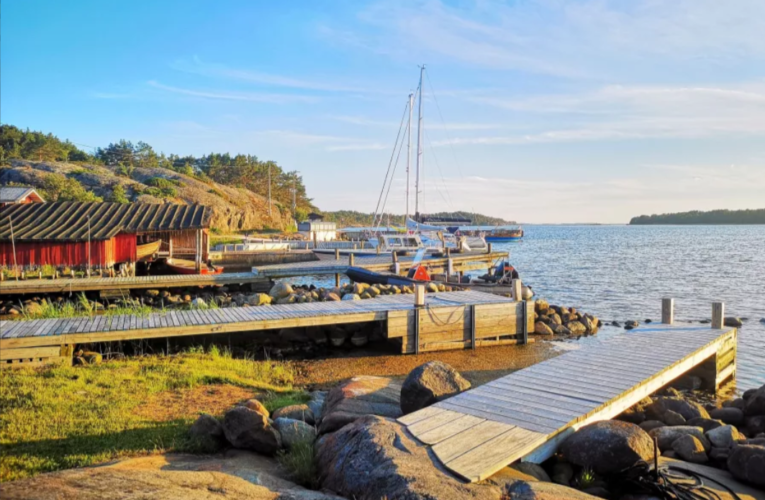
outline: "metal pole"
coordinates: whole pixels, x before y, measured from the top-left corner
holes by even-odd
[[[409,119],[407,128],[408,132],[407,160],[406,173],[406,207],[405,226],[409,216],[409,211],[410,195],[409,191],[410,185],[410,176],[411,154],[411,144],[412,132],[411,128],[413,109],[414,93],[409,93]]]
[[[88,267],[87,265],[88,272],[88,276],[90,275],[91,267],[91,224],[90,215],[87,216],[88,228]]]
[[[14,233],[12,224],[12,220],[10,216],[8,218],[9,220],[11,235],[14,263],[14,273],[16,281],[18,281],[18,269],[16,253]]]
[[[272,215],[271,200],[272,200],[271,195],[271,165],[269,162],[268,169],[268,209],[269,217],[273,216]]]
[[[425,66],[424,64],[419,68],[421,69],[419,83],[419,97],[418,112],[419,116],[418,121],[417,147],[416,168],[416,173],[415,192],[416,196],[415,205],[415,216],[417,219],[419,229],[419,206],[420,184],[420,175],[421,165],[423,161],[422,156],[423,152],[422,147],[423,108],[422,95],[422,85]]]

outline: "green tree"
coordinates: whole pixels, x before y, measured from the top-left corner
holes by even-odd
[[[40,188],[41,194],[46,201],[53,202],[73,201],[86,202],[103,202],[102,198],[97,196],[92,192],[85,189],[76,179],[72,179],[60,174],[52,173],[45,176],[42,188]]]
[[[113,188],[111,192],[106,201],[117,203],[129,203],[130,201],[127,196],[126,192],[124,188],[121,184],[116,184]]]

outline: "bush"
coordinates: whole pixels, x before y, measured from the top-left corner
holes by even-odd
[[[162,189],[172,188],[175,186],[181,186],[181,183],[177,180],[160,177],[153,177],[148,179],[145,183],[149,186],[156,187]]]
[[[129,203],[130,201],[127,196],[124,187],[120,184],[116,184],[113,188],[111,194],[107,197],[107,201],[117,203]]]
[[[43,185],[40,189],[42,197],[47,201],[52,202],[72,201],[85,202],[103,202],[102,198],[97,196],[92,192],[85,189],[76,179],[68,178],[60,174],[52,173],[46,176],[43,181]]]
[[[160,187],[149,187],[144,190],[142,194],[147,194],[155,197],[163,199],[168,198],[174,198],[178,196],[177,190],[172,187],[158,188]]]

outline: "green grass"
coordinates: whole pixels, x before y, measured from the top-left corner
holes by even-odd
[[[319,476],[315,460],[314,449],[314,445],[312,441],[307,440],[294,444],[290,449],[280,451],[277,455],[277,460],[284,468],[295,482],[305,487],[313,489],[318,489],[319,485]]]
[[[86,466],[124,456],[169,451],[200,452],[200,445],[189,440],[186,435],[188,428],[197,416],[197,408],[185,410],[184,416],[173,420],[137,411],[152,396],[162,404],[166,393],[180,392],[200,386],[227,384],[257,391],[291,390],[293,372],[284,364],[235,359],[214,349],[205,354],[198,351],[174,356],[153,356],[106,362],[100,365],[73,367],[56,366],[3,370],[0,388],[0,481],[10,481],[49,471]]]
[[[259,398],[259,399],[269,412],[273,412],[276,410],[287,406],[303,404],[307,403],[311,398],[310,394],[304,391],[289,391],[287,392],[269,392]]]
[[[52,319],[74,317],[85,317],[94,315],[96,311],[94,302],[88,300],[83,292],[77,298],[75,303],[67,301],[60,303],[51,302],[43,299],[39,304],[40,308],[34,313],[26,308],[23,309],[23,313],[18,317],[18,320],[46,319]],[[137,300],[132,300],[126,305],[111,309],[105,309],[98,314],[109,316],[128,314],[132,314],[140,316],[145,316],[153,312],[165,312],[161,309],[157,309],[150,306],[140,304]],[[215,306],[207,308],[217,308],[217,304]]]

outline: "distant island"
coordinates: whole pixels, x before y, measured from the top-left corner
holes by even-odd
[[[364,227],[373,225],[373,214],[347,210],[334,211],[323,212],[324,220],[336,222],[339,227]],[[472,220],[474,225],[509,225],[514,223],[506,220],[481,214],[461,211],[453,212],[442,212],[427,214],[430,217],[459,218],[463,218]],[[388,224],[389,219],[391,225],[403,226],[405,222],[403,214],[391,214],[389,218],[387,214],[383,217],[382,225]]]
[[[643,215],[630,219],[630,225],[657,225],[682,224],[686,225],[697,224],[765,224],[765,209],[749,209],[745,210],[730,210],[694,211],[656,215]]]

